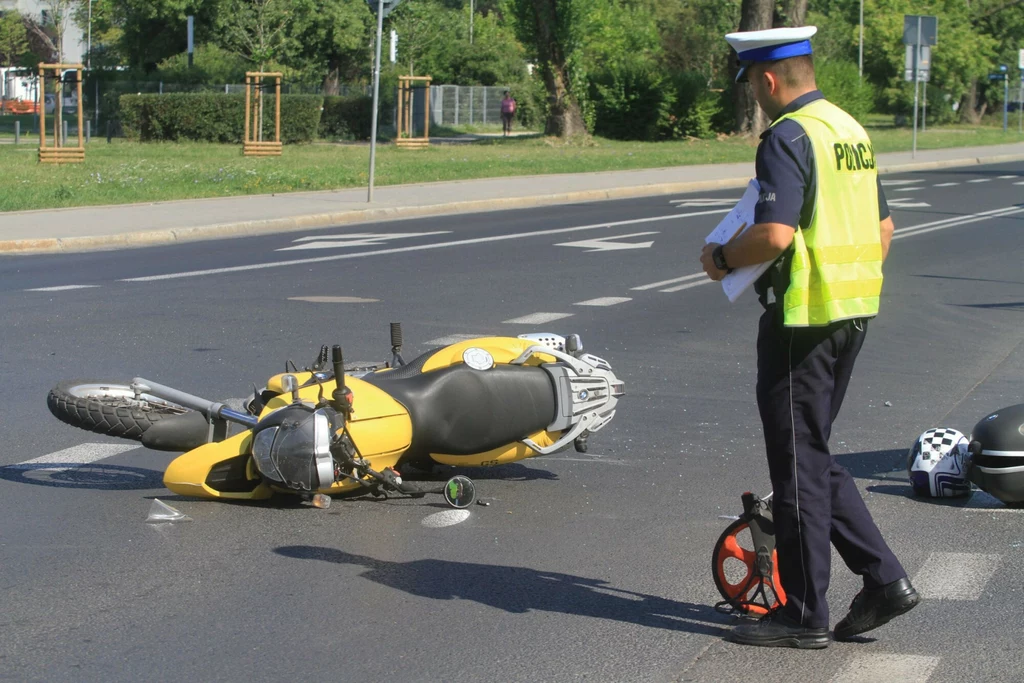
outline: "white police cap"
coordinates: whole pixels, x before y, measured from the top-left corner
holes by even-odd
[[[774,61],[799,56],[812,54],[810,39],[818,30],[814,25],[805,27],[779,28],[756,31],[736,32],[725,35],[726,40],[737,53],[740,69],[736,77],[736,82],[746,82],[746,72],[748,67],[756,63]]]

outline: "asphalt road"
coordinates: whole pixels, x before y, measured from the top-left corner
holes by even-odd
[[[757,301],[749,294],[730,305],[717,286],[697,277],[700,242],[741,193],[734,191],[362,225],[333,230],[105,253],[0,258],[0,380],[5,389],[0,472],[0,679],[41,681],[318,680],[371,681],[1015,681],[1024,678],[1019,638],[1024,601],[1019,579],[1024,517],[980,493],[950,506],[909,497],[904,454],[920,431],[936,425],[968,431],[987,412],[1024,400],[1024,164],[887,176],[886,184],[898,231],[887,265],[881,315],[873,322],[831,444],[856,478],[879,525],[926,599],[918,609],[862,639],[813,652],[748,649],[720,640],[732,618],[715,613],[710,551],[745,490],[768,492],[768,479],[753,391]],[[172,457],[68,427],[49,416],[43,398],[58,379],[146,377],[212,398],[240,397],[290,360],[308,364],[322,344],[342,343],[348,360],[384,360],[391,321],[403,322],[408,357],[454,335],[575,332],[628,383],[616,421],[592,438],[589,454],[564,453],[470,474],[490,507],[474,506],[467,521],[440,529],[422,520],[441,509],[436,500],[338,501],[327,511],[295,506],[230,504],[178,498],[161,487],[161,472]],[[835,624],[859,586],[837,563],[829,594]],[[155,496],[193,517],[191,523],[149,526],[143,521]],[[53,470],[63,457],[90,463]]]

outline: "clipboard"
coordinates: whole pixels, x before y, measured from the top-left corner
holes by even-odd
[[[737,204],[705,239],[706,243],[726,244],[743,234],[754,224],[754,210],[760,194],[760,186],[756,179],[751,179],[741,199]],[[723,290],[730,302],[735,302],[743,292],[751,286],[770,266],[773,261],[767,261],[760,264],[738,268],[726,275],[721,282]]]

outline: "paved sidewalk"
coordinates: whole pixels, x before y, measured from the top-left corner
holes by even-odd
[[[405,217],[463,213],[739,187],[744,186],[755,171],[751,163],[689,166],[627,171],[499,178],[375,188],[374,202],[368,205],[366,188],[347,190],[281,194],[4,213],[0,214],[0,253],[53,253],[130,247],[290,231]],[[919,151],[915,160],[908,151],[878,155],[879,172],[886,173],[1024,160],[1024,142],[1006,145]]]

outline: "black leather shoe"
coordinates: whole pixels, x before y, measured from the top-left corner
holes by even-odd
[[[879,588],[873,589],[863,588],[851,602],[850,611],[835,627],[834,636],[836,640],[845,640],[883,625],[892,619],[909,611],[920,602],[920,597],[907,578],[903,578]]]
[[[755,622],[737,626],[725,637],[728,641],[741,644],[768,647],[789,647],[803,649],[819,649],[828,647],[829,639],[827,628],[814,628],[806,627],[788,618],[780,611],[775,611]]]

